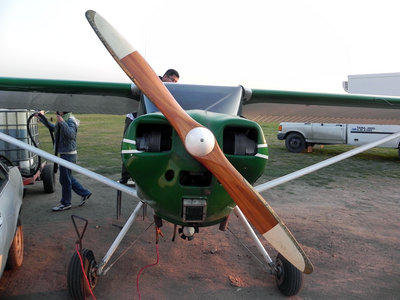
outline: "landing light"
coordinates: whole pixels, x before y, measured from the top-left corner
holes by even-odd
[[[183,230],[183,234],[187,237],[189,237],[193,236],[195,232],[195,228],[193,227],[184,227]]]
[[[184,239],[188,239],[186,240],[190,241],[194,239],[194,234],[199,232],[199,228],[197,227],[181,227],[183,228],[179,228],[178,232],[181,234],[181,238]]]

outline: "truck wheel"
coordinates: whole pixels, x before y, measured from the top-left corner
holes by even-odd
[[[54,191],[55,176],[54,171],[54,165],[52,164],[46,164],[43,169],[42,172],[41,176],[42,176],[44,191],[46,193],[53,193]]]
[[[295,153],[299,153],[303,151],[306,147],[306,143],[304,138],[301,134],[296,132],[292,132],[287,136],[285,141],[285,145],[288,150],[289,151]]]

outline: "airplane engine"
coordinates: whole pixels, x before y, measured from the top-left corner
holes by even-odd
[[[161,218],[184,226],[197,227],[213,225],[224,221],[231,211],[235,204],[218,180],[201,164],[188,153],[175,131],[162,114],[158,113],[151,113],[137,118],[130,126],[126,132],[122,147],[122,159],[132,177],[136,183],[138,195],[153,208],[156,214]],[[217,142],[233,166],[252,184],[263,174],[268,156],[268,151],[262,130],[258,124],[252,121],[239,117],[223,114],[198,110],[187,111],[190,116],[213,132]]]

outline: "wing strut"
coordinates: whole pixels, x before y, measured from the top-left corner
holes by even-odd
[[[27,150],[40,156],[48,160],[56,163],[72,170],[82,174],[99,182],[121,191],[126,193],[134,197],[139,200],[136,190],[127,186],[121,184],[106,177],[84,168],[78,165],[65,160],[51,154],[47,152],[32,146],[12,137],[0,132],[0,139],[16,146],[23,149]]]

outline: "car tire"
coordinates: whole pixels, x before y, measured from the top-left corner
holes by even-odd
[[[288,151],[295,153],[299,153],[306,149],[306,143],[304,138],[302,134],[296,132],[292,132],[287,136],[285,141],[285,145]]]
[[[18,220],[17,227],[15,235],[10,248],[9,250],[7,262],[6,267],[8,269],[16,269],[22,266],[23,261],[24,249],[23,227],[19,219]]]

